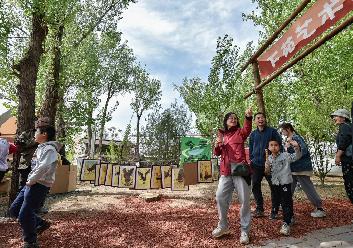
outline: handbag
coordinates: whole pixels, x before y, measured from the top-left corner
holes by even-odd
[[[249,176],[250,174],[250,170],[248,165],[243,163],[231,163],[231,175],[234,176]]]

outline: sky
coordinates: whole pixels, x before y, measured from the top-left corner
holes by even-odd
[[[212,57],[215,55],[217,38],[229,34],[237,45],[244,49],[249,41],[257,42],[259,30],[249,21],[242,21],[242,13],[250,13],[257,6],[250,0],[239,0],[235,1],[223,0],[212,1],[206,0],[144,0],[132,5],[123,13],[121,22],[119,27],[123,34],[122,38],[127,40],[129,46],[133,49],[138,61],[145,65],[151,76],[160,80],[162,85],[162,98],[161,103],[163,108],[168,108],[176,98],[178,102],[184,103],[172,85],[180,85],[185,78],[199,77],[206,81],[210,70]],[[125,127],[131,118],[132,112],[130,106],[131,95],[126,95],[118,98],[120,104],[108,126],[114,126]],[[135,116],[132,121],[135,122]]]
[[[123,39],[128,41],[128,45],[132,48],[139,62],[145,66],[151,77],[161,80],[162,93],[161,106],[166,109],[176,98],[179,103],[184,103],[173,85],[180,85],[185,78],[199,77],[206,81],[211,65],[212,58],[215,54],[217,38],[226,34],[230,35],[238,46],[242,48],[250,41],[257,42],[259,30],[249,21],[242,21],[242,13],[250,13],[257,6],[250,0],[238,0],[234,1],[224,0],[218,0],[214,1],[206,0],[140,0],[123,12],[119,27],[123,34]],[[112,102],[118,101],[120,104],[114,113],[111,121],[107,123],[107,127],[113,126],[119,129],[125,129],[133,114],[130,105],[131,93],[119,96]],[[132,117],[133,128],[136,122],[136,117]],[[0,105],[0,113],[5,110]],[[142,117],[147,117],[147,114]]]

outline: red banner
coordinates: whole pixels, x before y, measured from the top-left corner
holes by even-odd
[[[304,46],[317,37],[332,26],[338,21],[344,17],[353,10],[353,0],[319,0],[311,6],[305,14],[295,21],[292,25],[281,38],[257,59],[258,61],[261,78],[264,78],[273,73],[292,57]]]

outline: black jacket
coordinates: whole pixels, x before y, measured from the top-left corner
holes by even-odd
[[[344,151],[348,148],[348,146],[352,144],[352,123],[348,122],[346,122],[339,125],[339,130],[336,139],[337,149]],[[344,161],[349,161],[353,159],[351,157],[347,157],[344,153],[342,159]]]

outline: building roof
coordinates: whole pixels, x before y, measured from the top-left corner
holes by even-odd
[[[17,126],[17,121],[16,117],[12,116],[11,111],[6,111],[6,112],[0,115],[0,130],[1,136],[7,138],[8,141],[13,142],[14,138],[16,134]]]
[[[10,117],[12,117],[11,111],[9,110],[0,115],[0,126],[6,122]]]

